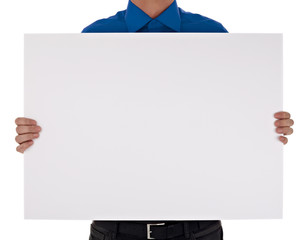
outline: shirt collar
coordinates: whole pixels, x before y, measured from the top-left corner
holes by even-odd
[[[149,22],[149,21],[153,19],[142,10],[129,0],[125,15],[125,19],[129,32],[135,32],[141,28]],[[172,4],[156,18],[155,19],[172,29],[178,32],[180,31],[181,24],[181,20],[179,11],[178,6],[176,0],[174,0]]]

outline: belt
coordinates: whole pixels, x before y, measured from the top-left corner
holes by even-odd
[[[104,235],[97,232],[102,228],[111,231],[116,236],[117,233],[128,234],[139,238],[156,239],[164,239],[176,237],[183,235],[188,238],[190,232],[195,232],[196,237],[201,237],[210,233],[216,230],[221,227],[221,223],[220,219],[215,221],[209,221],[211,223],[206,224],[207,221],[201,221],[205,223],[204,227],[200,226],[200,221],[178,221],[175,223],[160,222],[148,223],[149,222],[140,223],[129,221],[96,221],[96,223],[93,222],[91,225],[91,233],[101,240],[104,240]],[[98,231],[95,230],[98,228]]]

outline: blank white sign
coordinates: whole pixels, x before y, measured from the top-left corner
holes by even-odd
[[[234,219],[282,218],[282,153],[283,145],[278,139],[274,124],[274,113],[282,110],[282,34],[168,33],[80,33],[76,34],[25,34],[25,117],[35,119],[42,128],[40,136],[30,148],[25,151],[25,219],[154,220],[199,220]]]

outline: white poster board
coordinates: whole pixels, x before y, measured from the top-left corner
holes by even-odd
[[[156,220],[199,220],[282,218],[282,156],[283,144],[279,141],[274,124],[274,113],[282,110],[282,34],[166,33],[80,33],[76,34],[25,34],[25,117],[35,119],[42,128],[40,136],[24,154],[25,168],[25,219]]]

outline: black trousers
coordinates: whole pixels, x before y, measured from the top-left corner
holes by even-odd
[[[183,229],[180,236],[161,238],[155,238],[158,239],[185,240],[223,240],[223,229],[220,220],[181,221],[115,221],[98,221],[94,220],[90,226],[90,231],[89,240],[143,240],[148,239],[148,235],[145,234],[141,235],[134,234],[135,230],[141,228],[143,229],[147,227],[147,223],[158,223],[162,222],[167,223],[163,226],[183,225]],[[129,235],[128,233],[119,232],[119,224],[125,225],[125,226],[128,231],[131,228]],[[130,227],[131,223],[135,223],[134,225]]]

